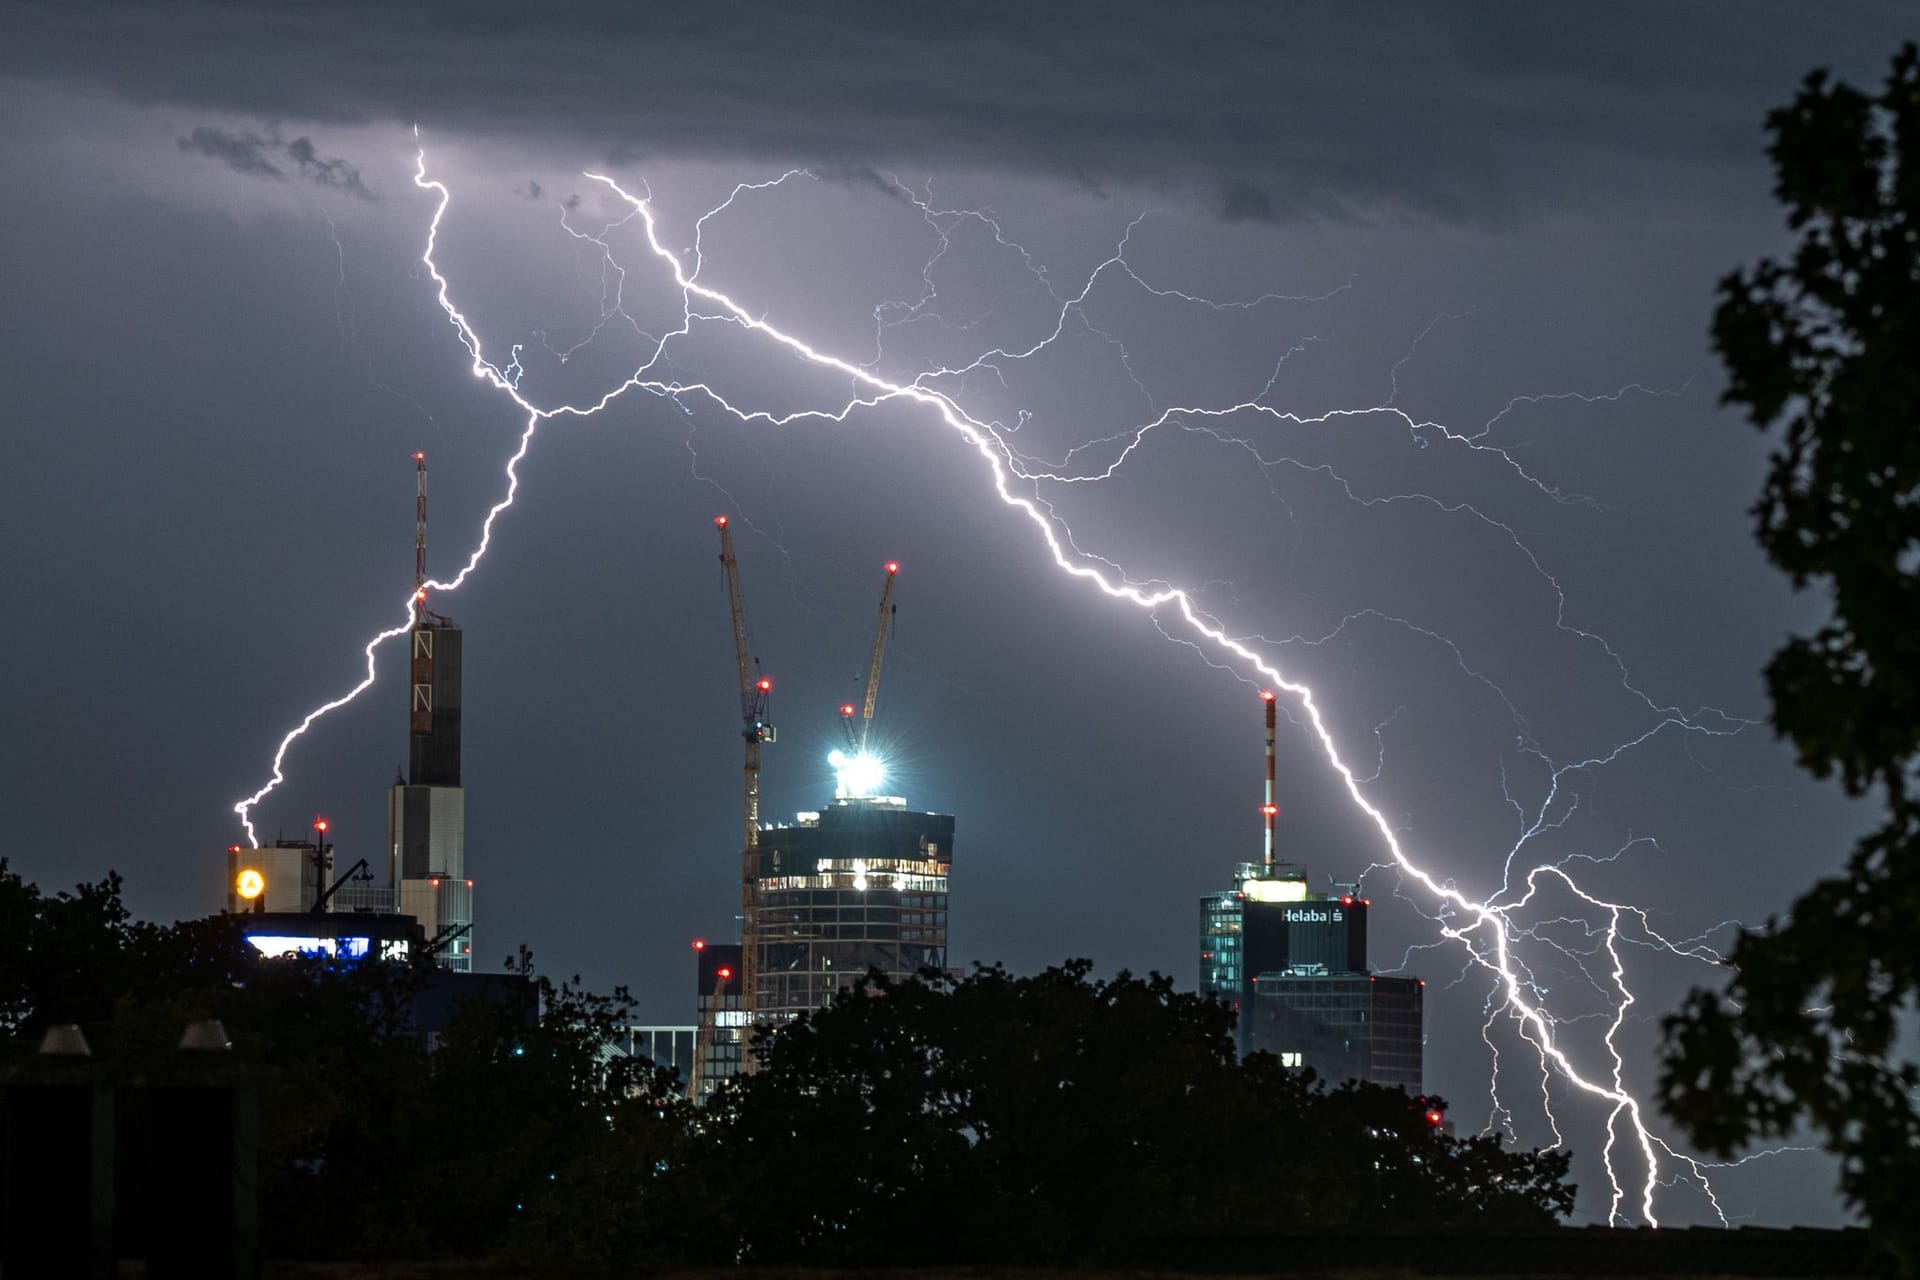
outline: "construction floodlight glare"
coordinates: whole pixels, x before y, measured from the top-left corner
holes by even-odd
[[[236,881],[236,890],[240,898],[249,901],[257,900],[264,892],[266,884],[263,874],[258,869],[248,868],[240,872]]]
[[[851,755],[835,749],[828,758],[836,777],[836,795],[840,798],[861,798],[873,796],[886,778],[885,764],[878,756],[865,752]]]

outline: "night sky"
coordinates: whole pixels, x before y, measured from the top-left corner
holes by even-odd
[[[1915,24],[1906,4],[1605,7],[1443,14],[1427,6],[890,6],[701,5],[667,17],[592,1],[534,18],[513,5],[0,4],[0,359],[6,390],[0,476],[0,856],[48,890],[120,870],[135,914],[164,921],[218,910],[235,803],[265,783],[281,736],[360,677],[366,640],[402,619],[412,571],[414,449],[431,465],[430,571],[450,578],[474,549],[528,415],[476,376],[421,257],[438,197],[414,184],[416,153],[451,194],[435,259],[485,353],[534,405],[591,404],[621,384],[679,321],[683,296],[602,174],[652,201],[662,243],[753,316],[895,384],[923,376],[998,439],[1014,492],[1041,503],[1074,563],[1143,584],[1170,584],[1316,699],[1336,747],[1411,858],[1473,899],[1522,897],[1529,867],[1559,863],[1596,905],[1550,874],[1514,916],[1535,990],[1583,1072],[1611,1079],[1603,1036],[1620,1001],[1601,942],[1616,919],[1632,998],[1617,1037],[1626,1087],[1649,1097],[1660,1014],[1714,971],[1697,950],[1782,910],[1874,816],[1799,773],[1768,727],[1759,667],[1785,634],[1820,615],[1764,563],[1749,534],[1766,442],[1726,409],[1706,329],[1719,276],[1785,244],[1760,123],[1815,65],[1873,84]],[[859,691],[885,560],[903,563],[879,726],[910,805],[957,815],[951,957],[1032,969],[1070,956],[1195,982],[1197,901],[1260,851],[1261,675],[1164,607],[1146,611],[1061,572],[1031,519],[995,497],[995,468],[932,409],[904,400],[772,425],[765,417],[844,408],[860,389],[739,324],[696,320],[650,375],[712,392],[629,390],[597,414],[542,422],[478,569],[434,604],[465,629],[467,845],[483,968],[528,943],[544,971],[633,987],[643,1021],[691,1021],[691,937],[731,935],[738,877],[738,709],[712,515],[734,512],[755,652],[776,682],[763,811],[776,818],[826,801],[839,704]],[[1283,697],[1280,851],[1373,897],[1374,964],[1428,978],[1428,1078],[1461,1123],[1552,1141],[1537,1058],[1461,946],[1438,938],[1435,896],[1407,877]],[[256,817],[269,840],[326,813],[346,858],[379,854],[387,788],[406,753],[406,693],[389,643],[371,690],[302,737]],[[1710,1176],[1730,1220],[1838,1222],[1827,1162],[1792,1151]],[[1545,1091],[1577,1161],[1581,1220],[1606,1219],[1605,1104],[1555,1078]],[[1686,1164],[1661,1154],[1661,1221],[1715,1221]],[[1622,1154],[1631,1221],[1646,1167]]]

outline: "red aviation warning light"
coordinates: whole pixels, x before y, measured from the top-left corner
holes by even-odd
[[[729,524],[729,517],[723,514],[715,517],[713,522],[717,528],[725,529]]]
[[[843,718],[850,718],[855,714],[856,708],[851,704],[842,704],[839,709],[840,713]]]
[[[330,827],[329,821],[324,818],[317,818],[313,825],[316,832],[324,836]]]
[[[897,561],[888,561],[885,566],[886,571],[890,576],[899,573],[900,566]]]
[[[729,980],[733,976],[733,972],[732,968],[723,966],[716,971],[718,977],[722,980]]]
[[[704,939],[696,938],[691,943],[692,948],[697,951],[703,951],[706,946]]]
[[[1261,806],[1260,812],[1269,818],[1278,816],[1279,811],[1279,807],[1275,804],[1268,803]]]
[[[759,691],[763,693],[770,692],[773,686],[773,682],[768,678],[763,678],[758,681],[756,686]]]
[[[1274,691],[1270,690],[1263,690],[1260,695],[1263,701],[1270,702],[1275,701],[1276,695]]]

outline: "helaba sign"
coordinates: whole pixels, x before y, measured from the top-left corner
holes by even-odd
[[[1285,909],[1283,918],[1289,923],[1326,923],[1343,922],[1344,914],[1340,908],[1321,909],[1312,907],[1289,907]]]

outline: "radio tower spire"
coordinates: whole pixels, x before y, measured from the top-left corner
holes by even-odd
[[[416,514],[414,599],[416,625],[424,611],[426,572],[427,480],[427,471],[423,452],[415,452],[414,457],[416,464]]]
[[[426,589],[427,470],[423,451],[414,453],[416,477],[415,581],[413,595],[413,627],[412,677],[413,691],[410,713],[410,734],[423,735],[432,732],[433,648]]]
[[[1275,799],[1277,704],[1275,692],[1263,689],[1261,696],[1265,704],[1265,801],[1261,810],[1265,823],[1263,861],[1263,873],[1270,877],[1274,870],[1275,838],[1276,822],[1279,809]]]
[[[472,880],[466,877],[464,858],[465,814],[461,773],[462,667],[463,635],[453,621],[429,608],[426,567],[427,471],[423,452],[416,452],[415,581],[412,600],[408,766],[390,790],[387,831],[394,909],[418,920],[440,965],[458,972],[472,972]]]

